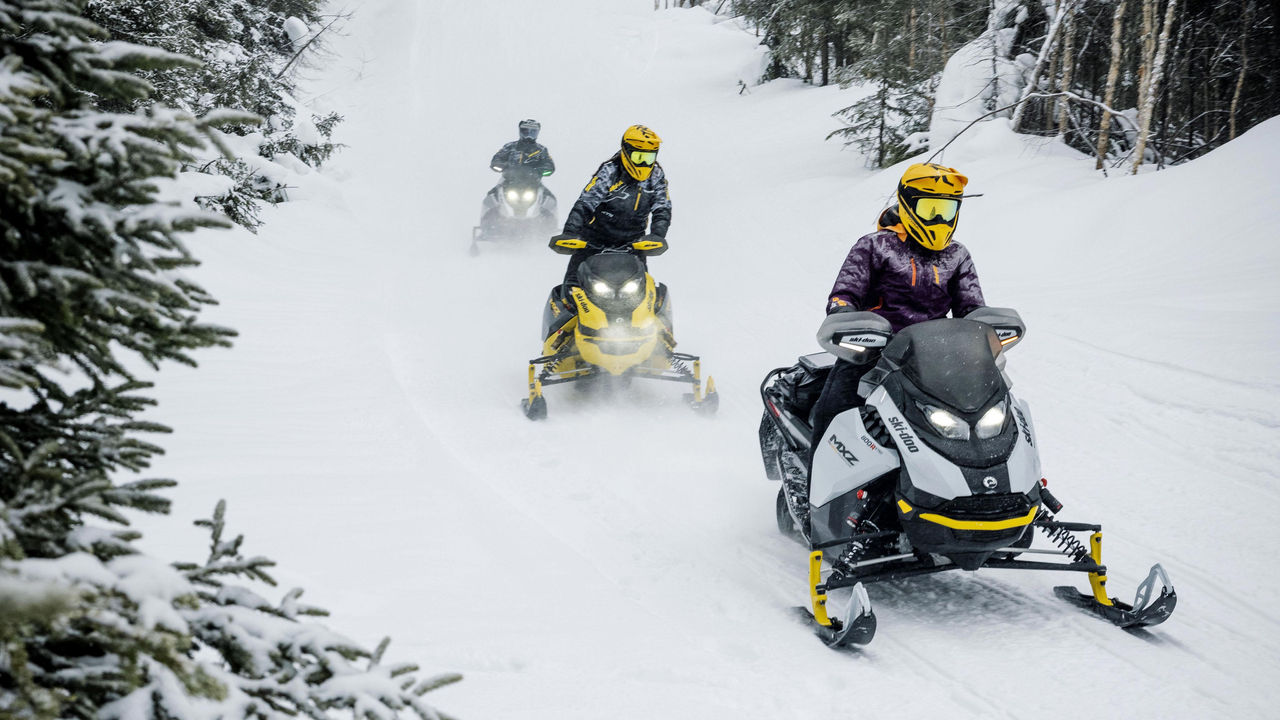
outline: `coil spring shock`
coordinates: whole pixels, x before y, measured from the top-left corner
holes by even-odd
[[[1052,528],[1042,525],[1038,525],[1052,543],[1076,562],[1082,561],[1090,555],[1088,548],[1066,529],[1059,526]],[[1036,522],[1049,522],[1053,521],[1053,514],[1042,507],[1035,517]]]
[[[686,362],[679,358],[674,356],[670,356],[669,361],[672,369],[681,374],[687,376],[692,376],[692,372],[690,371]]]

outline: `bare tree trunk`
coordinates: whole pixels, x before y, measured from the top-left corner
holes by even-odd
[[[1156,101],[1159,96],[1169,38],[1178,0],[1169,0],[1162,29],[1159,37],[1158,48],[1148,76],[1147,91],[1141,107],[1139,132],[1133,159],[1132,174],[1136,174],[1142,162],[1148,138]]]
[[[1109,107],[1113,106],[1121,61],[1123,20],[1128,0],[1119,0],[1113,18],[1110,61],[1103,104]],[[1097,156],[1096,169],[1101,170],[1108,150],[1110,128],[1112,121],[1112,116],[1109,110],[1104,110],[1100,123],[1100,131],[1097,148]]]
[[[1072,88],[1074,73],[1074,49],[1076,30],[1075,13],[1068,13],[1064,22],[1066,23],[1062,63],[1063,75],[1061,89],[1070,92]],[[1059,137],[1065,137],[1068,123],[1068,114],[1070,110],[1070,103],[1064,98],[1058,106],[1058,126],[1057,133]]]
[[[1246,5],[1241,30],[1240,44],[1241,64],[1231,102],[1229,114],[1229,140],[1234,140],[1237,134],[1237,115],[1245,79],[1248,69],[1248,63],[1249,59],[1247,47],[1247,39],[1251,26],[1254,2],[1250,1]]]
[[[1142,52],[1139,66],[1138,93],[1136,104],[1140,106],[1147,95],[1147,90],[1150,74],[1151,64],[1154,58],[1156,38],[1155,23],[1155,18],[1159,0],[1142,0]]]
[[[909,42],[908,55],[908,69],[915,69],[916,53],[916,29],[917,11],[913,4],[909,11],[907,25]]]
[[[1067,0],[1053,20],[1040,50],[1038,58],[1031,75],[1022,93],[1011,122],[1011,127],[1016,133],[1020,128],[1029,97],[1036,92],[1040,77],[1043,72],[1053,50],[1055,42],[1062,26],[1064,16],[1070,13],[1075,4],[1075,0]]]

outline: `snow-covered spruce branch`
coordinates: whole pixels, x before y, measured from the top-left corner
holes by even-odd
[[[350,13],[337,14],[326,24],[319,30],[311,35],[303,45],[296,50],[282,68],[274,75],[277,79],[282,78],[296,61],[303,56],[316,41],[339,22],[349,19]]]

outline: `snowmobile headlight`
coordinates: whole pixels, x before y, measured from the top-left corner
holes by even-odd
[[[969,425],[949,411],[931,406],[921,406],[921,410],[934,429],[944,438],[963,441],[969,439]]]
[[[526,190],[523,194],[523,200],[526,202],[531,202],[534,198],[536,193],[532,190]]]
[[[626,295],[632,295],[639,291],[640,287],[639,283],[635,280],[630,280],[622,286],[620,293]]]
[[[514,190],[508,190],[506,193],[506,198],[510,203],[514,203],[518,201],[520,196],[518,191]]]
[[[975,426],[976,434],[980,439],[989,439],[999,434],[1004,425],[1006,417],[1006,410],[1005,401],[1002,401],[985,412]]]
[[[612,294],[612,288],[607,284],[600,281],[593,282],[592,288],[593,292],[599,295],[607,296]]]

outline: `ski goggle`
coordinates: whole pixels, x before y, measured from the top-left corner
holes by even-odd
[[[921,221],[927,223],[950,222],[955,219],[960,205],[959,200],[947,198],[927,197],[917,199],[914,205],[915,214],[919,217]]]
[[[632,150],[629,154],[629,158],[634,165],[653,165],[656,161],[657,151],[646,151]]]

